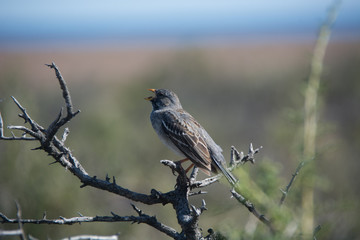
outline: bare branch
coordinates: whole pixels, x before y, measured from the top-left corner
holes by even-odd
[[[247,199],[239,193],[233,189],[234,190],[231,190],[232,195],[234,196],[236,200],[242,204],[257,218],[267,226],[270,230],[272,234],[275,234],[275,230],[272,225],[269,219],[267,219],[264,215],[259,213],[256,209],[254,205]]]
[[[183,186],[188,186],[190,181],[186,174],[186,172],[183,168],[180,162],[178,161],[175,162],[170,160],[161,160],[160,162],[166,166],[170,167],[174,175],[175,175],[175,171],[176,173],[177,171],[178,175],[177,181],[178,185],[180,180],[181,184],[186,184]]]
[[[305,164],[305,161],[301,161],[296,169],[295,173],[293,174],[292,175],[292,179],[291,177],[290,181],[286,187],[285,190],[280,189],[281,193],[282,191],[282,196],[279,203],[280,207],[283,204],[292,185],[295,180],[296,177],[299,173],[302,168]]]
[[[12,131],[12,137],[5,137],[4,135],[3,124],[3,120],[0,112],[0,139],[5,140],[22,140],[29,141],[38,140],[34,137],[26,137],[26,135],[24,134],[20,137],[16,137]],[[33,136],[32,134],[37,135],[30,130],[24,127],[9,126],[8,128],[11,129],[15,129],[25,131],[23,132],[28,133]]]
[[[63,99],[64,97],[66,104],[68,117],[74,114],[73,112],[73,107],[70,94],[65,81],[60,72],[58,68],[53,61],[52,64],[44,64],[47,66],[53,69],[54,69],[56,76],[58,80],[63,93]],[[79,112],[78,110],[75,114],[75,115]]]
[[[194,196],[203,194],[207,194],[209,192],[205,191],[201,191],[201,190],[197,192],[189,192],[189,196],[188,194],[189,198],[190,196]]]
[[[272,225],[269,219],[268,219],[262,214],[260,214],[252,203],[242,195],[240,194],[239,187],[239,183],[237,183],[231,191],[232,194],[235,199],[243,205],[257,218],[267,226],[270,230],[272,234],[275,234],[275,230]],[[234,146],[232,146],[231,151],[231,162],[230,160],[231,169],[233,169],[240,165],[242,165],[249,161],[250,162],[254,164],[255,162],[255,157],[254,159],[255,154],[259,152],[262,147],[261,145],[259,148],[254,149],[252,143],[250,143],[248,154],[245,156],[243,152],[238,152]]]
[[[85,235],[73,236],[66,238],[60,239],[63,240],[118,240],[119,238],[119,234],[115,234],[117,235],[106,236],[92,235]]]
[[[206,203],[204,199],[202,200],[202,204],[200,208],[196,208],[195,206],[191,205],[191,207],[193,214],[197,217],[199,217],[203,212],[203,211],[207,210],[206,205]]]
[[[68,218],[62,217],[61,216],[57,219],[49,219],[45,218],[41,219],[12,219],[1,213],[0,212],[1,223],[13,223],[32,224],[30,223],[37,224],[41,224],[62,225],[72,225],[77,223],[94,222],[125,222],[123,221],[137,222],[137,217],[131,216],[126,216],[122,217],[118,215],[108,216],[99,216],[91,217],[87,216],[77,217]]]
[[[35,132],[39,131],[39,129],[43,130],[43,128],[39,127],[39,125],[34,122],[27,113],[25,108],[23,108],[19,102],[14,98],[16,97],[11,96],[11,97],[15,103],[22,112],[23,113],[18,115],[25,120],[25,123],[29,122],[29,123],[31,126],[33,131]]]
[[[84,216],[68,218],[62,217],[61,216],[57,219],[48,219],[44,218],[40,219],[24,219],[18,218],[12,219],[1,213],[0,214],[0,222],[3,223],[31,224],[40,224],[63,225],[71,225],[79,223],[102,222],[122,222],[143,223],[147,224],[175,239],[180,239],[180,234],[173,229],[157,221],[156,217],[147,215],[133,205],[134,210],[140,215],[138,217],[134,216],[120,216],[112,212],[112,216],[97,216],[93,217],[89,216]]]
[[[176,232],[176,230],[170,227],[163,224],[157,220],[155,216],[150,216],[145,214],[138,208],[133,204],[132,205],[133,209],[138,213],[140,219],[141,217],[142,219],[142,221],[137,223],[145,223],[153,227],[171,237],[175,239],[181,239],[181,235],[180,234]]]
[[[238,160],[239,161],[235,161],[236,165],[243,164],[249,161],[250,162],[254,164],[255,162],[255,160],[254,155],[258,153],[263,147],[261,146],[258,148],[254,149],[252,143],[250,143],[248,154],[244,156],[244,154],[243,152],[239,153],[233,145],[231,150],[234,151],[234,155],[236,156],[236,160]]]
[[[63,118],[61,118],[62,114],[62,109],[56,119],[50,125],[46,131],[47,133],[47,143],[52,140],[56,133],[59,129],[61,127],[69,121],[79,113],[80,113],[80,109],[73,113],[73,107],[69,90],[68,91],[67,85],[58,68],[55,64],[53,61],[52,64],[47,64],[45,65],[53,69],[54,69],[57,78],[61,88],[64,100],[65,100],[67,111],[67,116]]]
[[[11,126],[13,125],[9,126],[6,128],[10,129],[22,131],[24,132],[23,135],[24,137],[24,134],[28,134],[32,136],[38,136],[38,134],[37,134],[31,130],[23,126]],[[16,138],[14,134],[12,132],[13,137],[11,138]]]
[[[201,180],[192,182],[191,184],[191,188],[202,188],[210,185],[214,183],[219,181],[223,175],[221,174],[216,174],[218,175]]]
[[[5,236],[19,236],[23,234],[23,231],[21,229],[11,230],[1,230],[0,228],[0,237]]]
[[[0,138],[3,138],[4,137],[3,132],[3,122],[1,114],[1,111],[0,113]]]
[[[173,172],[173,173],[178,172],[180,171],[179,166],[180,165],[177,165],[174,161],[168,160],[161,160],[160,162],[166,166],[170,167]]]

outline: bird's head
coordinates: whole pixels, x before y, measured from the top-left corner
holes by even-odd
[[[170,107],[176,109],[181,109],[182,107],[178,97],[175,93],[170,90],[166,89],[147,89],[150,91],[156,94],[154,95],[156,96],[152,96],[145,98],[146,100],[151,101],[154,110],[162,109],[165,108]]]

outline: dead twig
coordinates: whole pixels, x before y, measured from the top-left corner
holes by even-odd
[[[259,213],[253,204],[247,199],[239,193],[233,189],[231,192],[234,198],[239,202],[245,206],[251,213],[268,227],[272,234],[275,234],[275,230],[271,223],[269,219],[264,216],[264,215]]]
[[[280,206],[283,205],[283,204],[292,185],[295,180],[295,179],[304,165],[305,165],[305,161],[304,161],[300,162],[300,163],[296,169],[296,170],[292,176],[292,177],[289,182],[285,189],[285,190],[280,189],[281,193],[282,191],[282,196],[279,203]]]

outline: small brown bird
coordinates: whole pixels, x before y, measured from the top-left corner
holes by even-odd
[[[156,94],[155,95],[144,99],[151,101],[153,108],[150,117],[152,125],[162,142],[176,153],[186,158],[183,160],[191,160],[193,164],[199,168],[208,175],[212,172],[217,173],[219,169],[229,182],[233,185],[237,182],[236,178],[226,169],[226,164],[221,147],[217,145],[214,141],[201,125],[188,113],[183,109],[178,97],[174,92],[166,89],[148,89]]]

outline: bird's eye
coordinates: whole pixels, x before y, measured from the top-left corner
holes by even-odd
[[[159,97],[164,97],[166,95],[162,92],[158,92],[155,94]]]

